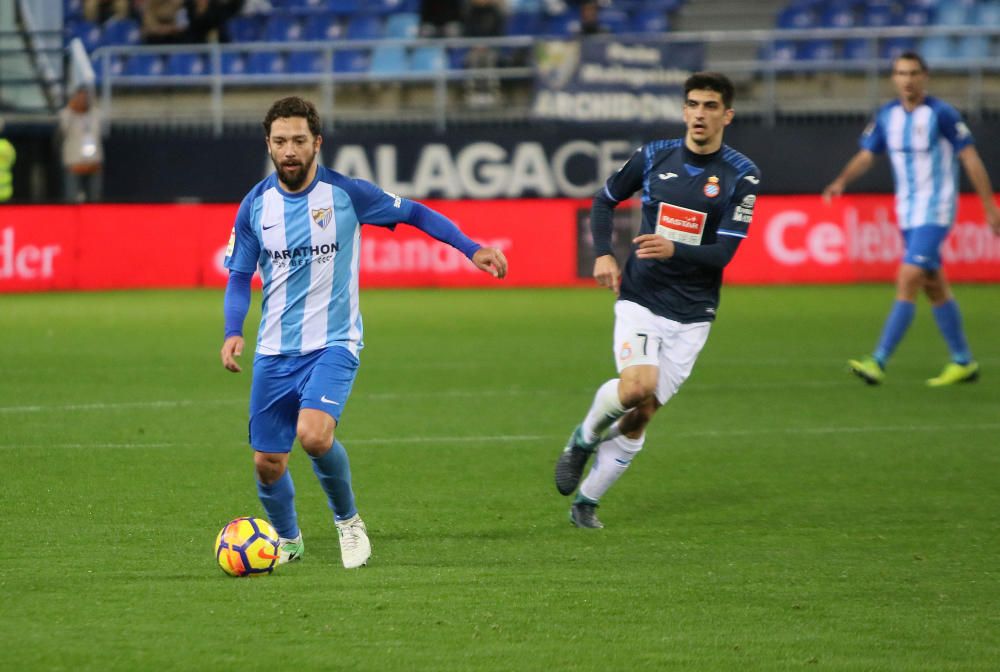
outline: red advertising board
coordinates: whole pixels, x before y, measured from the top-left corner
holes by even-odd
[[[57,290],[166,287],[222,286],[227,278],[222,262],[237,205],[217,205],[0,206],[0,292]],[[578,219],[589,207],[589,201],[572,199],[429,201],[425,203],[455,220],[473,239],[503,249],[510,262],[510,275],[502,284],[477,271],[460,253],[403,224],[392,231],[378,227],[363,227],[361,281],[366,287],[433,286],[561,286],[589,281],[577,276]],[[900,254],[901,240],[894,221],[892,196],[854,194],[827,205],[815,196],[765,196],[758,199],[749,235],[726,272],[727,283],[818,283],[892,280]],[[1000,240],[983,224],[983,210],[976,196],[963,194],[955,226],[944,247],[945,264],[953,281],[1000,281]]]
[[[892,280],[902,254],[902,240],[895,218],[893,197],[883,195],[849,195],[827,204],[815,196],[764,196],[757,200],[749,235],[726,271],[726,281],[732,283],[836,283]],[[962,195],[956,221],[942,251],[949,278],[956,281],[1000,281],[1000,237],[995,236],[985,224],[981,202],[974,195]]]

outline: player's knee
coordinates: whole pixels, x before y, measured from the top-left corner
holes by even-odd
[[[333,444],[333,432],[325,430],[324,428],[305,425],[298,426],[298,439],[304,450],[309,454],[317,457],[326,453]]]
[[[634,408],[641,405],[653,397],[656,389],[655,381],[647,381],[640,378],[622,379],[619,386],[619,395],[621,404],[626,408]]]
[[[283,455],[270,453],[256,452],[254,456],[255,470],[258,480],[265,485],[270,485],[277,481],[284,474],[285,468],[285,462]]]

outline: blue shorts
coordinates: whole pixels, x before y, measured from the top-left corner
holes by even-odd
[[[349,397],[359,364],[359,360],[344,347],[334,346],[299,356],[271,355],[256,355],[254,361],[249,413],[249,442],[254,449],[262,452],[287,453],[291,451],[297,432],[297,422],[300,409],[307,408],[323,411],[338,421]]]
[[[920,267],[928,271],[937,271],[941,266],[941,253],[940,249],[951,228],[934,224],[928,224],[902,231],[905,247],[903,262]]]

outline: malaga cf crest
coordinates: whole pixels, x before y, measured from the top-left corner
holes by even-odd
[[[332,220],[332,207],[325,208],[313,209],[311,212],[311,216],[314,223],[324,230],[329,225]]]

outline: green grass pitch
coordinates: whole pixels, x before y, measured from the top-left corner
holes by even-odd
[[[1000,656],[1000,324],[996,286],[962,286],[956,290],[983,374],[978,384],[931,390],[922,384],[948,360],[925,301],[881,388],[870,388],[846,374],[845,359],[870,351],[892,298],[889,285],[848,287],[725,288],[719,319],[689,382],[652,423],[644,451],[602,504],[603,531],[575,530],[552,483],[553,460],[599,384],[613,375],[611,295],[601,290],[369,291],[363,294],[367,349],[338,435],[350,453],[359,506],[375,547],[369,568],[344,571],[325,500],[300,449],[292,459],[306,559],[262,579],[228,579],[214,564],[211,545],[220,526],[237,515],[261,515],[245,435],[250,352],[238,377],[221,368],[221,291],[16,295],[0,298],[0,603],[1,667],[13,670],[928,670],[996,670]],[[246,325],[256,331],[256,306]]]

